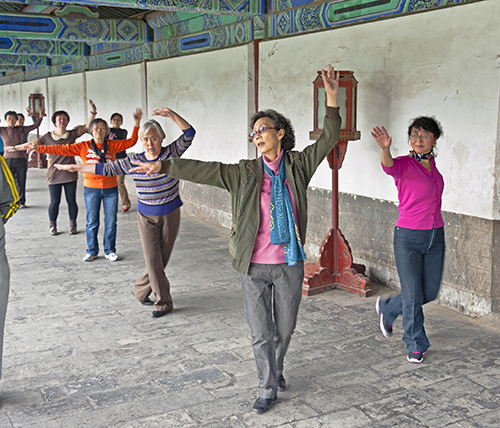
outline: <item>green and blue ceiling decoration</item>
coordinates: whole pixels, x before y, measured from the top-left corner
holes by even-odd
[[[332,0],[328,1],[306,0],[77,0],[70,1],[13,0],[0,2],[0,85],[136,63],[246,44],[258,40],[286,37],[379,19],[482,0]]]

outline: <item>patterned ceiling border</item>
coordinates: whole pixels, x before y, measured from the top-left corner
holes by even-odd
[[[85,43],[70,41],[32,40],[9,38],[2,37],[0,40],[0,54],[35,54],[45,56],[79,56],[88,55],[90,52],[89,46]]]
[[[271,7],[271,13],[267,17],[268,21],[266,38],[275,38],[300,34],[307,32],[312,32],[355,23],[397,15],[465,3],[472,0],[373,0],[360,2],[359,0],[336,0],[320,4],[306,1],[313,4],[300,7],[294,7],[300,3],[305,4],[304,0],[272,0]]]
[[[136,20],[110,20],[58,18],[45,15],[0,14],[0,37],[41,40],[54,40],[80,42],[90,41],[105,42],[138,42],[142,43],[148,41],[148,27],[144,21]]]
[[[72,0],[70,2],[35,0],[8,0],[17,3],[32,5],[55,6],[60,7],[69,3],[81,6],[100,6],[117,7],[138,9],[144,11],[166,11],[177,12],[181,9],[187,12],[205,12],[225,14],[261,14],[265,12],[265,0]]]
[[[89,43],[90,36],[86,33],[82,38],[87,37],[87,45],[90,45],[90,54],[70,56],[52,56],[52,67],[41,63],[37,73],[37,65],[27,63],[26,55],[20,57],[22,65],[13,64],[13,59],[3,61],[0,55],[0,63],[8,67],[25,67],[20,71],[0,76],[0,85],[47,77],[125,65],[140,62],[149,59],[159,59],[245,44],[257,39],[270,39],[290,36],[353,24],[375,19],[389,18],[397,15],[484,0],[335,0],[325,3],[312,2],[308,0],[271,0],[271,9],[278,11],[269,15],[245,16],[200,15],[179,12],[163,14],[156,17],[153,34],[167,39],[142,44],[128,41],[110,42],[108,38],[98,41],[99,36]],[[237,1],[232,4],[241,8],[244,2]],[[90,28],[83,28],[83,33]],[[148,33],[144,30],[144,38]]]

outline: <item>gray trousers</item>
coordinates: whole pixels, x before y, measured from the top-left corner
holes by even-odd
[[[282,375],[284,358],[295,327],[302,294],[302,287],[304,275],[304,265],[302,260],[292,267],[285,264],[272,265],[251,263],[248,275],[241,275],[242,291],[245,316],[251,332],[252,344],[259,382],[258,389],[259,397],[266,398],[274,398],[277,393],[277,378]]]
[[[3,346],[3,342],[4,330],[7,306],[9,293],[10,277],[10,271],[6,255],[5,246],[5,236],[0,237],[0,379],[1,377],[2,366]]]

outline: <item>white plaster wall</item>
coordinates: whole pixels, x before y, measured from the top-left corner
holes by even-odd
[[[500,213],[492,207],[495,182],[495,158],[499,117],[500,31],[498,25],[500,2],[491,0],[369,23],[302,36],[261,43],[260,108],[272,107],[280,110],[292,120],[296,130],[299,150],[308,144],[308,133],[312,128],[313,112],[312,83],[318,71],[329,63],[340,69],[353,70],[359,83],[358,126],[362,136],[361,140],[350,143],[344,164],[340,172],[340,191],[376,198],[397,201],[397,195],[393,180],[382,172],[380,165],[380,151],[369,133],[374,125],[384,125],[393,137],[393,156],[407,154],[409,149],[406,136],[409,120],[419,115],[432,115],[442,122],[445,135],[438,142],[439,149],[438,166],[446,182],[443,210],[491,219],[500,219]],[[312,186],[331,189],[331,173],[324,161],[311,182]]]
[[[28,99],[24,100],[22,98],[21,83],[15,83],[17,84],[6,85],[2,86],[2,92],[1,107],[2,105],[1,114],[2,126],[5,126],[4,117],[5,112],[10,110],[19,111],[24,111],[24,109],[28,104]],[[25,102],[25,104],[22,103]]]
[[[89,106],[86,99],[85,86],[85,74],[83,73],[69,75],[49,78],[47,79],[48,93],[48,103],[46,99],[47,117],[42,124],[41,128],[48,132],[55,128],[51,121],[52,114],[57,111],[62,110],[67,111],[70,117],[69,129],[81,124],[85,124],[88,118],[89,112]],[[82,136],[80,140],[89,139],[89,134]]]
[[[137,108],[142,108],[144,113],[143,122],[146,120],[147,114],[144,107],[141,91],[141,82],[143,78],[140,65],[136,64],[123,67],[108,69],[110,70],[98,70],[86,73],[86,78],[87,98],[93,100],[96,104],[98,113],[97,117],[105,119],[109,125],[110,116],[115,112],[121,113],[123,117],[124,121],[122,128],[127,129],[130,137],[134,126],[133,114]],[[139,141],[135,146],[129,149],[128,152],[140,152],[144,150],[142,145]]]
[[[194,142],[184,156],[190,158],[233,163],[247,156],[247,119],[248,86],[247,77],[247,47],[245,46],[152,62],[147,63],[148,87],[148,103],[150,111],[156,108],[165,107],[172,108],[193,125],[197,132]],[[167,119],[160,117],[158,119],[166,128],[168,143],[179,135],[179,129]]]

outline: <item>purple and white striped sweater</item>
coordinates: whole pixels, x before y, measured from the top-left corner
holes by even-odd
[[[96,174],[107,176],[124,175],[131,175],[136,185],[138,196],[138,212],[144,215],[158,216],[168,214],[183,205],[179,195],[179,180],[163,174],[153,174],[150,176],[140,173],[130,173],[130,170],[136,166],[131,163],[132,160],[143,162],[153,162],[165,160],[172,158],[179,158],[188,149],[191,144],[196,131],[192,127],[182,132],[184,133],[179,138],[167,146],[163,148],[159,156],[153,160],[146,159],[144,152],[139,154],[133,154],[126,158],[117,160],[106,164],[96,164]]]

